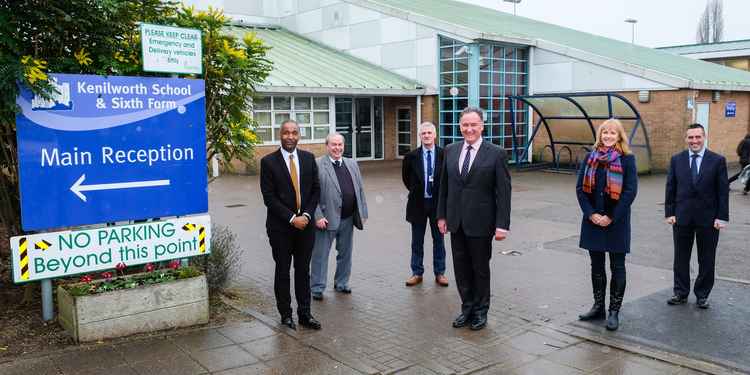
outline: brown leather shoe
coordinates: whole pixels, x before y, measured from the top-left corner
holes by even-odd
[[[422,276],[412,275],[405,283],[406,286],[414,286],[418,284],[422,283],[423,278]]]
[[[449,285],[449,281],[447,277],[441,274],[436,276],[436,283],[441,286],[444,287],[448,287]]]

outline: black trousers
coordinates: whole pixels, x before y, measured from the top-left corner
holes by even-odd
[[[451,232],[451,245],[453,257],[454,271],[458,291],[462,302],[461,307],[462,313],[466,315],[486,316],[490,305],[490,263],[493,237],[467,237],[460,226],[457,232]]]
[[[708,298],[714,284],[715,274],[715,257],[720,232],[712,226],[706,227],[691,225],[673,225],[674,249],[674,294],[681,297],[687,297],[690,293],[690,262],[694,239],[697,245],[699,272],[694,285],[694,293],[697,298]]]
[[[290,288],[290,266],[294,264],[294,285],[298,316],[310,315],[310,299],[311,299],[309,271],[315,233],[311,221],[303,231],[293,228],[283,231],[268,231],[269,238],[275,263],[274,291],[276,299],[278,311],[283,318],[292,316]]]

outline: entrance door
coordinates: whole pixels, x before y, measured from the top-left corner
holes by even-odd
[[[705,146],[708,147],[709,137],[709,123],[710,103],[696,103],[696,122],[702,125],[705,129],[706,135]]]
[[[357,160],[366,160],[374,158],[375,141],[374,130],[382,131],[382,129],[375,129],[374,124],[373,97],[352,98],[344,97],[336,97],[335,102],[336,124],[336,131],[342,134],[345,139],[345,147],[344,156],[351,158],[355,156]]]
[[[356,142],[355,153],[358,159],[372,159],[373,157],[374,140],[373,135],[373,123],[372,98],[356,98],[355,133],[355,144]]]

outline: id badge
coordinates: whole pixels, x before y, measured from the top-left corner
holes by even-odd
[[[434,176],[430,175],[428,178],[428,182],[430,182],[430,183],[434,182]]]

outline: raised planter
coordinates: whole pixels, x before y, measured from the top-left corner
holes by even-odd
[[[64,287],[57,287],[58,299],[59,322],[78,343],[166,329],[207,323],[209,316],[208,288],[205,275],[199,276],[156,284],[140,286],[132,289],[124,289],[83,296],[74,296]]]

